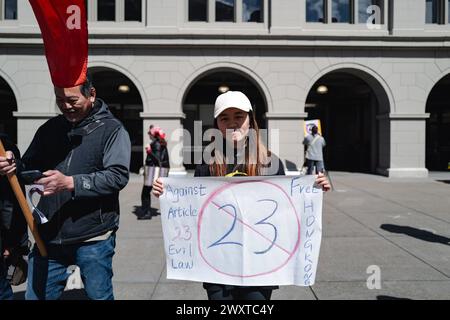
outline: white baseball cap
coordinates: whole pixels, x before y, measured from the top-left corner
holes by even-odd
[[[241,110],[246,112],[253,111],[253,109],[249,99],[245,94],[239,91],[229,91],[222,94],[217,97],[215,104],[214,114],[214,118],[216,118],[225,110],[229,108],[237,108]]]

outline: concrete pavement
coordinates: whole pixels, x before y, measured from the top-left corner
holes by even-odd
[[[450,184],[436,180],[450,181],[450,174],[431,174],[429,179],[390,179],[378,176],[354,173],[330,172],[335,189],[324,197],[323,224],[323,236],[316,282],[312,288],[285,286],[274,292],[273,299],[450,299]],[[206,295],[200,283],[166,280],[165,261],[160,215],[149,220],[138,220],[133,212],[140,203],[141,177],[133,176],[129,184],[121,195],[121,224],[118,233],[116,255],[114,259],[114,287],[116,299],[175,299],[206,299]],[[372,268],[379,268],[381,279],[381,289],[367,289],[367,278],[374,272]],[[66,299],[84,298],[82,289],[64,293]],[[15,288],[17,298],[23,297],[24,286]],[[152,202],[157,207],[157,199]]]

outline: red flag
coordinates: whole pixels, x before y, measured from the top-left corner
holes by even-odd
[[[86,80],[88,56],[88,32],[85,2],[84,0],[29,0],[40,27],[44,43],[46,56],[51,75],[52,81],[55,86],[63,88],[72,87],[83,84]]]

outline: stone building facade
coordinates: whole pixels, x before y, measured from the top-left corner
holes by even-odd
[[[449,1],[407,0],[362,1],[328,0],[273,0],[247,1],[243,0],[195,1],[186,0],[110,1],[94,0],[88,2],[90,45],[89,67],[96,86],[105,87],[99,94],[120,111],[124,122],[130,126],[137,166],[142,158],[142,145],[146,143],[148,125],[157,123],[168,133],[173,174],[182,173],[187,169],[180,146],[183,137],[175,130],[190,126],[193,119],[209,120],[218,86],[222,83],[232,89],[249,90],[261,127],[278,130],[280,143],[277,151],[289,171],[297,171],[304,162],[302,141],[304,136],[303,121],[312,117],[321,119],[328,145],[327,157],[330,169],[374,173],[395,177],[426,177],[429,170],[446,170],[450,151],[442,135],[450,137],[450,48]],[[0,84],[2,117],[0,129],[14,131],[20,150],[25,150],[37,129],[43,122],[58,113],[38,28],[28,1],[17,1],[14,13],[6,13],[6,0],[0,0]],[[120,85],[125,80],[128,88],[119,93],[109,92]],[[317,86],[325,86],[328,92],[318,95]]]

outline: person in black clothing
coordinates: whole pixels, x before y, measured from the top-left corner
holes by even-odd
[[[148,220],[152,218],[151,197],[152,184],[155,179],[159,177],[167,177],[170,167],[169,157],[167,148],[166,135],[161,128],[151,125],[148,132],[150,140],[150,143],[145,147],[147,155],[145,163],[144,179],[144,183],[141,194],[141,215],[137,218],[140,220]]]
[[[26,254],[28,240],[27,227],[26,222],[24,217],[6,176],[0,176],[0,300],[11,300],[14,296],[9,282],[6,277],[7,271],[7,260],[11,260],[16,255]],[[15,159],[20,159],[20,154],[18,149],[10,140],[8,136],[0,133],[0,138],[5,148],[13,153]]]
[[[89,298],[102,300],[114,298],[112,284],[112,260],[115,250],[115,233],[119,225],[119,191],[128,184],[131,152],[131,145],[129,136],[123,125],[113,116],[105,102],[97,98],[95,89],[88,79],[83,85],[67,88],[55,88],[56,102],[62,114],[49,120],[39,128],[21,161],[16,159],[17,164],[12,163],[13,154],[8,152],[7,158],[0,157],[0,174],[4,175],[17,169],[18,177],[23,170],[39,170],[45,176],[34,183],[44,186],[44,190],[37,207],[48,219],[47,223],[39,225],[38,229],[48,251],[48,257],[42,257],[35,246],[29,256],[28,283],[25,298],[33,300],[59,299],[64,289],[66,280],[70,275],[66,268],[71,265],[79,265],[85,290]]]
[[[227,144],[234,149],[233,159],[227,159],[220,147],[215,148],[211,164],[201,164],[196,167],[195,176],[233,176],[237,175],[256,176],[283,175],[285,174],[282,162],[278,157],[265,148],[260,140],[259,131],[250,101],[242,92],[230,91],[217,97],[214,113],[214,127],[219,130],[224,138],[223,145]],[[241,286],[207,283],[202,284],[207,291],[208,299],[213,300],[271,300],[272,290],[278,288],[277,286]],[[161,180],[156,180],[153,185],[153,194],[158,197],[163,193],[164,187]],[[319,175],[315,182],[325,190],[329,190],[330,186],[326,177]]]

